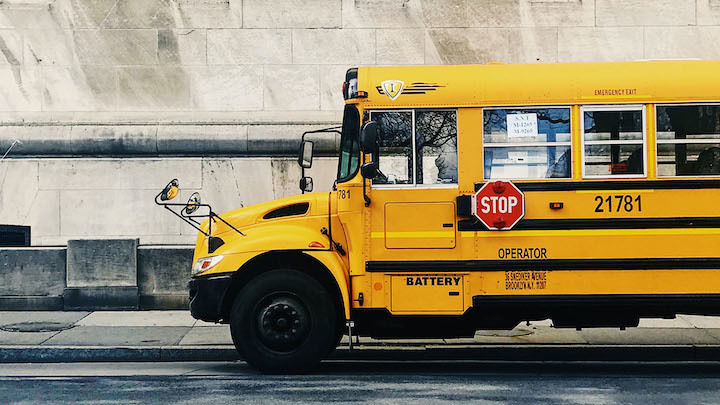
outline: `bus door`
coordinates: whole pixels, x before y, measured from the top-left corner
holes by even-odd
[[[384,280],[390,284],[392,312],[435,310],[443,307],[449,310],[462,310],[462,285],[444,286],[429,285],[418,286],[406,280],[413,275],[420,275],[446,270],[438,268],[415,268],[413,263],[456,259],[457,231],[456,198],[458,194],[457,111],[446,109],[417,109],[413,110],[390,110],[372,111],[369,118],[378,124],[378,143],[380,148],[379,173],[370,183],[372,201],[369,209],[371,234],[368,270],[373,269],[373,262],[379,266],[375,271],[390,273]]]
[[[387,249],[453,249],[456,243],[455,232],[455,199],[457,192],[457,110],[384,110],[370,112],[370,119],[378,123],[378,142],[380,146],[380,174],[371,181],[373,201],[374,239],[382,239],[382,248]]]

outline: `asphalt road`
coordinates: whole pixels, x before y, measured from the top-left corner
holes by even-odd
[[[348,403],[442,403],[455,401],[498,404],[720,404],[720,363],[676,363],[660,364],[638,363],[529,363],[447,362],[413,363],[351,362],[324,362],[319,371],[311,375],[271,376],[259,374],[241,362],[193,363],[82,363],[60,364],[0,364],[0,403],[94,403],[117,404],[148,403],[229,404],[241,402],[278,404],[331,402]]]

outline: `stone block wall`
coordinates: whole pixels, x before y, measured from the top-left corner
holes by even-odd
[[[32,310],[151,309],[186,309],[189,299],[187,289],[194,249],[187,247],[152,246],[138,247],[136,239],[101,239],[70,240],[67,247],[40,247],[0,248],[0,310]]]
[[[0,223],[32,226],[33,245],[64,245],[69,238],[98,237],[140,238],[140,243],[192,243],[193,231],[152,205],[151,198],[170,178],[180,178],[185,196],[197,190],[220,211],[296,193],[299,171],[292,158],[303,130],[339,124],[343,102],[339,91],[346,69],[359,65],[481,63],[545,63],[569,61],[614,61],[662,58],[720,58],[720,0],[0,0],[0,156],[15,144],[0,166]],[[329,158],[317,163],[315,184],[324,191],[331,187],[335,161]],[[319,148],[327,156],[334,154],[338,140],[328,138]]]

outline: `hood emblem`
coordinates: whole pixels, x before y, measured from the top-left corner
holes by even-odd
[[[399,80],[386,80],[381,83],[382,88],[385,94],[393,101],[401,94],[404,88],[404,82]]]

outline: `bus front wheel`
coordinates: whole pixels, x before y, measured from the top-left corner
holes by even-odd
[[[337,317],[331,296],[317,280],[299,271],[286,269],[280,269],[263,273],[249,282],[238,294],[234,302],[230,318],[231,335],[236,348],[244,360],[261,371],[270,373],[307,371],[317,366],[321,359],[335,342]]]

